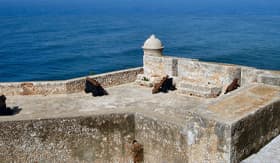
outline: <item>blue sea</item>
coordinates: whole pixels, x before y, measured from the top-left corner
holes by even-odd
[[[92,74],[96,74],[141,66],[143,53],[141,47],[146,39],[152,34],[154,34],[161,39],[165,47],[164,52],[167,55],[199,59],[205,61],[222,62],[250,66],[265,69],[280,70],[280,14],[208,14],[186,13],[173,13],[169,14],[163,13],[145,14],[144,12],[140,14],[128,14],[77,13],[71,14],[67,13],[59,14],[9,14],[11,15],[0,14],[0,82],[17,81],[32,81],[55,80],[67,79]]]

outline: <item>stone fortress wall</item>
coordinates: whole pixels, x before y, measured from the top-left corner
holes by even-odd
[[[138,83],[145,85],[151,86],[165,75],[168,75],[174,79],[174,82],[179,91],[184,94],[190,94],[198,96],[207,97],[214,97],[218,96],[225,91],[226,87],[236,78],[238,79],[241,86],[245,86],[252,83],[262,83],[272,85],[280,86],[280,72],[276,71],[262,70],[250,67],[236,65],[230,64],[219,63],[205,62],[195,59],[181,58],[177,57],[165,56],[162,53],[163,49],[161,43],[158,39],[153,36],[151,36],[146,42],[143,48],[145,54],[143,58],[144,68],[144,74],[138,76]]]
[[[70,80],[53,81],[19,82],[12,82],[0,83],[0,93],[7,95],[43,95],[60,94],[64,94],[75,93],[84,91],[86,78],[84,77],[79,77],[81,78],[68,79]],[[97,75],[87,76],[94,79],[98,81],[101,85],[105,87],[109,87],[127,83],[134,82],[136,79],[137,75],[143,73],[143,69],[144,68],[140,67],[139,68],[135,68],[118,71]]]
[[[138,75],[136,82],[141,85],[152,86],[160,81],[163,76],[167,75],[172,78],[179,94],[193,95],[203,97],[216,97],[220,96],[218,100],[209,105],[199,107],[187,116],[188,121],[184,129],[190,137],[194,136],[195,144],[189,143],[192,148],[189,152],[194,154],[194,157],[189,157],[190,162],[239,162],[252,153],[257,151],[274,137],[279,134],[279,108],[280,100],[279,102],[280,71],[272,71],[237,65],[220,63],[202,62],[196,59],[192,59],[164,56],[162,52],[163,48],[161,41],[156,38],[152,35],[143,45],[144,53],[143,61],[144,65],[144,74]],[[234,79],[238,79],[241,88],[228,96],[222,96],[228,86]],[[217,151],[213,152],[215,148],[211,149],[213,144],[218,144]],[[199,157],[204,149],[208,149],[203,155]],[[219,138],[218,143],[215,142],[216,136]],[[196,157],[195,153],[199,154]]]
[[[259,149],[280,133],[280,93],[280,71],[261,70],[254,68],[229,64],[203,62],[193,59],[163,56],[163,47],[160,41],[152,35],[144,44],[143,68],[130,69],[92,76],[88,76],[97,80],[102,86],[107,87],[136,82],[141,85],[152,86],[165,75],[169,75],[173,80],[177,88],[176,93],[151,95],[150,90],[136,85],[126,85],[116,88],[112,88],[112,91],[120,89],[116,94],[112,94],[104,98],[89,98],[82,93],[85,87],[85,77],[59,81],[31,82],[0,83],[0,93],[10,96],[17,95],[46,95],[45,105],[49,111],[53,111],[47,100],[55,94],[69,94],[80,93],[82,98],[87,98],[90,106],[101,110],[89,114],[69,117],[63,117],[58,114],[58,118],[43,118],[20,120],[9,120],[1,119],[0,128],[1,133],[0,144],[4,144],[0,150],[2,154],[0,161],[7,162],[17,158],[17,160],[38,160],[38,156],[43,153],[42,159],[57,160],[71,160],[73,156],[78,159],[72,162],[84,161],[90,163],[93,159],[97,162],[132,162],[128,147],[132,139],[136,139],[144,145],[145,155],[145,162],[196,162],[212,162],[235,163],[239,162]],[[128,99],[126,106],[123,99],[117,102],[119,107],[115,110],[106,112],[106,105],[95,105],[102,102],[112,104],[107,98],[118,99],[122,91]],[[239,79],[241,88],[228,95],[223,95],[226,88],[235,78]],[[218,97],[216,98],[199,98],[188,96],[177,96],[181,94],[205,97]],[[73,97],[69,96],[69,105],[74,104],[76,99],[72,103]],[[170,102],[174,98],[172,105],[166,99],[169,95]]]

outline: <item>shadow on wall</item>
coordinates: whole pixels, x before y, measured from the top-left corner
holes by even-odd
[[[6,97],[5,95],[1,95],[0,98],[0,116],[7,115],[14,115],[20,112],[22,109],[17,106],[16,106],[12,108],[6,106]]]
[[[1,109],[0,112],[0,116],[6,116],[18,114],[22,109],[17,106],[11,108],[9,107],[5,108],[7,109]]]

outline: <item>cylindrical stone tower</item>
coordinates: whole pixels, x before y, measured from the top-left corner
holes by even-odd
[[[145,55],[158,56],[162,56],[163,48],[164,48],[161,42],[158,38],[155,37],[155,35],[151,35],[145,42],[142,48],[143,48],[144,54]]]

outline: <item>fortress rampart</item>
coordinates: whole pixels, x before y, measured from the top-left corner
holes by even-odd
[[[40,95],[63,94],[67,94],[72,93],[83,92],[85,88],[85,77],[79,77],[81,78],[76,78],[67,80],[55,81],[38,81],[32,82],[34,81],[24,82],[12,82],[0,83],[0,91],[2,94],[9,95]],[[144,73],[143,72],[143,68],[139,67],[141,68],[135,68],[118,71],[97,75],[87,76],[94,79],[101,83],[104,87],[110,87],[122,84],[130,83],[135,81],[138,74]]]
[[[194,59],[164,56],[162,43],[154,35],[144,43],[143,67],[90,76],[88,77],[98,81],[109,92],[108,96],[94,97],[84,92],[86,77],[60,81],[28,82],[0,83],[0,93],[7,95],[7,106],[12,107],[19,107],[22,111],[12,116],[0,116],[0,162],[114,162],[129,163],[133,161],[131,150],[131,141],[136,140],[143,145],[144,150],[142,162],[153,163],[157,162],[192,163],[237,163],[256,152],[280,133],[280,71],[261,70],[249,67],[229,64],[204,62]],[[151,88],[159,82],[167,74],[172,80],[177,89],[166,93],[152,94]],[[228,93],[224,94],[228,86],[234,79],[238,79],[239,88]]]

